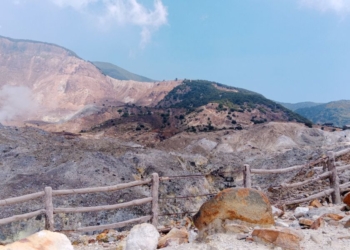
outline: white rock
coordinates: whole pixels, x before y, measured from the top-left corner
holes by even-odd
[[[298,218],[307,215],[305,214],[309,212],[309,208],[307,207],[297,207],[294,212],[294,216]]]
[[[193,230],[189,230],[189,240],[188,238],[189,242],[190,243],[191,243],[195,241],[198,235],[198,233],[197,233]]]
[[[280,220],[275,220],[275,225],[279,227],[289,227],[289,224]]]
[[[273,216],[277,216],[280,217],[283,213],[284,212],[280,209],[275,207],[276,206],[271,206],[272,210],[272,212]]]
[[[39,250],[37,249],[44,250],[74,250],[69,239],[63,234],[44,230],[30,236],[26,238],[8,245],[4,246],[0,246],[0,250]]]
[[[159,234],[156,228],[152,225],[147,223],[143,223],[135,226],[132,228],[127,238],[125,250],[153,250],[157,249],[158,240],[160,235]]]

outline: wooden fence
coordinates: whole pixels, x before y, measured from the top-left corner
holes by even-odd
[[[338,174],[346,169],[350,169],[350,165],[345,165],[341,166],[339,163],[335,162],[335,158],[341,156],[350,152],[350,149],[346,149],[335,153],[331,151],[328,152],[326,157],[321,158],[313,162],[303,165],[299,165],[287,168],[281,169],[265,170],[267,169],[251,169],[249,165],[244,165],[244,187],[251,187],[252,185],[251,174],[276,174],[285,173],[306,168],[322,169],[325,172],[317,176],[300,182],[294,183],[287,183],[288,181],[280,184],[277,188],[291,188],[298,187],[318,181],[324,179],[329,178],[330,188],[318,193],[307,197],[302,199],[298,199],[285,202],[284,204],[288,205],[300,203],[308,201],[326,196],[331,195],[333,204],[340,204],[341,200],[340,193],[346,190],[350,187],[350,182],[345,183],[340,185],[339,180]],[[323,167],[316,167],[320,165],[323,165]]]
[[[0,200],[0,206],[15,204],[43,197],[44,199],[44,208],[33,212],[13,216],[8,218],[0,219],[0,225],[8,224],[9,223],[31,218],[43,214],[45,215],[45,228],[48,230],[54,231],[54,214],[61,213],[76,213],[111,210],[140,205],[147,203],[152,202],[152,215],[145,216],[138,218],[112,224],[84,227],[79,228],[75,231],[82,232],[118,228],[126,226],[133,223],[140,223],[152,220],[152,224],[156,226],[158,225],[158,201],[159,177],[157,173],[153,173],[151,179],[144,180],[104,187],[89,188],[65,190],[54,190],[50,187],[45,187],[44,191],[39,192],[18,197]],[[83,194],[114,191],[142,185],[148,184],[152,184],[151,197],[134,200],[128,202],[111,205],[88,207],[60,208],[54,208],[53,203],[53,197],[56,196],[74,194]]]
[[[32,200],[43,197],[44,199],[44,208],[36,211],[20,215],[16,215],[8,218],[0,219],[0,225],[27,219],[43,214],[45,215],[45,228],[54,232],[54,214],[61,213],[76,213],[111,210],[140,205],[147,203],[152,202],[152,214],[138,218],[112,224],[84,227],[79,228],[75,231],[82,232],[118,228],[126,226],[133,223],[140,223],[152,220],[153,225],[158,226],[158,217],[163,215],[159,215],[159,207],[158,203],[159,191],[159,181],[167,181],[172,179],[193,178],[205,178],[207,175],[198,174],[182,176],[177,176],[159,177],[157,173],[153,173],[151,179],[144,180],[104,187],[89,188],[65,190],[54,190],[50,187],[46,187],[43,191],[18,197],[0,200],[0,206],[15,204]],[[280,184],[277,188],[291,188],[298,187],[320,180],[328,178],[330,183],[330,188],[318,193],[302,199],[293,200],[285,202],[286,205],[297,204],[325,196],[331,195],[333,203],[337,204],[341,203],[340,192],[350,188],[350,182],[345,183],[340,185],[338,174],[346,169],[350,169],[350,165],[341,165],[335,161],[335,158],[350,153],[350,148],[337,152],[328,152],[327,156],[307,164],[294,166],[289,168],[268,170],[264,169],[251,169],[249,165],[244,165],[244,178],[243,183],[244,187],[252,187],[252,174],[275,174],[286,173],[307,168],[321,169],[325,172],[317,176],[297,183],[288,183],[289,181]],[[88,207],[60,208],[54,208],[53,203],[53,197],[62,195],[77,194],[82,194],[114,191],[147,184],[152,184],[151,197],[144,198],[122,203],[111,205]],[[216,193],[211,194],[206,194],[193,196],[179,197],[165,197],[162,199],[184,199],[202,196],[212,196]],[[323,164],[323,168],[318,166]]]

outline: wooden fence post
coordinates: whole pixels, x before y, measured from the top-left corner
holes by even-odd
[[[328,165],[327,163],[328,171],[332,172],[329,178],[331,188],[335,190],[334,191],[331,195],[333,204],[340,204],[341,202],[340,194],[339,179],[337,172],[337,170],[335,164],[335,156],[334,152],[331,151],[327,152],[328,160]]]
[[[251,170],[249,165],[247,164],[245,164],[244,167],[244,187],[247,188],[251,188]]]
[[[157,173],[153,173],[152,176],[153,181],[152,184],[152,219],[152,223],[156,228],[158,225],[158,221],[159,207],[158,202],[159,184],[159,176]]]
[[[45,229],[52,231],[54,231],[54,222],[53,211],[52,192],[52,188],[50,187],[45,187],[44,191],[45,193],[44,200],[45,198]]]

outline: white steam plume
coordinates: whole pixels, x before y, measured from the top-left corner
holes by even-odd
[[[21,86],[16,86],[4,85],[0,90],[0,122],[12,121],[18,119],[22,120],[25,119],[35,112],[38,107],[36,103],[32,98],[31,92],[29,88]]]

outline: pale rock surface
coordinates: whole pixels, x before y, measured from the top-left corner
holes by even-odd
[[[180,229],[175,228],[171,229],[171,231],[166,235],[160,238],[158,242],[158,248],[163,248],[167,246],[172,246],[184,244],[189,242],[189,234],[185,227],[184,227]]]
[[[135,226],[131,229],[130,233],[127,238],[125,250],[153,250],[157,249],[158,240],[160,235],[159,234],[156,228],[152,225],[147,223],[143,223]]]
[[[297,207],[294,212],[294,216],[298,218],[306,215],[307,212],[309,212],[309,208],[307,207]]]
[[[222,143],[224,144],[219,144],[216,148],[216,152],[225,153],[230,153],[234,152],[233,148],[228,144],[226,143]]]
[[[275,216],[280,217],[283,213],[283,211],[281,209],[277,208],[274,206],[272,206],[272,212],[273,216]]]
[[[63,234],[58,233],[44,230],[34,234],[26,238],[5,246],[0,246],[0,250],[55,250],[73,250],[73,246],[67,237]]]

